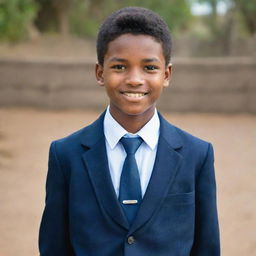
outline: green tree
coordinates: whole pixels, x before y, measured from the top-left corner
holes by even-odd
[[[75,0],[71,10],[70,20],[70,24],[71,30],[74,34],[85,37],[95,37],[97,33],[98,29],[104,18],[114,11],[121,7],[121,2],[123,1],[117,0]]]
[[[256,1],[254,0],[247,1],[243,0],[233,0],[238,10],[241,15],[247,29],[250,34],[253,35],[256,33]]]
[[[153,0],[129,0],[127,1],[123,1],[123,2],[127,3],[128,7],[130,5],[140,6],[143,7],[148,8],[160,14],[167,23],[172,31],[174,32],[178,30],[181,30],[188,27],[192,18],[190,8],[190,1],[186,0],[157,0],[159,1]]]
[[[40,30],[43,31],[47,31],[51,30],[56,31],[64,35],[68,34],[69,32],[70,24],[69,20],[70,16],[70,11],[72,7],[74,4],[75,0],[61,0],[63,1],[57,0],[35,0],[38,4],[40,6],[38,14],[36,18],[35,23]]]
[[[208,22],[210,30],[215,34],[218,34],[220,30],[220,23],[219,25],[218,20],[217,7],[218,3],[222,2],[226,3],[229,8],[228,12],[227,13],[227,18],[229,19],[231,15],[232,12],[233,16],[237,14],[241,15],[242,18],[244,22],[246,28],[248,32],[252,35],[256,33],[256,0],[247,0],[249,1],[243,0],[195,0],[198,2],[203,3],[207,3],[211,8],[211,12],[208,18]]]
[[[71,13],[71,26],[74,33],[86,36],[95,36],[97,32],[99,26],[102,21],[112,12],[122,7],[129,6],[139,6],[151,9],[161,15],[170,27],[172,31],[176,32],[175,31],[186,28],[189,24],[192,17],[190,11],[190,1],[188,0],[123,0],[75,0]]]
[[[17,41],[23,38],[27,35],[29,26],[31,25],[36,14],[37,8],[33,0],[0,0],[0,40]]]
[[[74,0],[61,0],[63,1],[56,0],[52,0],[53,7],[54,7],[56,11],[56,15],[57,19],[58,29],[61,34],[65,35],[69,33],[69,21],[70,9],[72,6],[74,2]]]
[[[244,22],[244,28],[248,31],[250,35],[254,35],[256,32],[256,1],[254,0],[247,1],[243,0],[191,0],[203,3],[207,3],[211,8],[211,13],[207,16],[205,18],[208,29],[211,35],[211,40],[220,46],[220,53],[222,54],[229,55],[232,50],[232,45],[235,40],[239,37],[240,31],[237,30],[241,22],[241,18]],[[218,15],[217,10],[217,6],[220,2],[225,3],[227,7],[226,15]]]
[[[221,32],[220,27],[219,16],[218,18],[217,7],[219,1],[220,3],[220,0],[195,0],[196,2],[203,3],[207,3],[210,8],[210,14],[205,18],[207,26],[208,26],[209,30],[213,36],[214,37],[219,37]],[[221,0],[222,2],[226,1],[230,1],[228,0]]]

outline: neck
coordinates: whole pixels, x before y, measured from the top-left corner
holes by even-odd
[[[111,106],[110,108],[110,112],[112,116],[124,129],[130,133],[135,133],[139,131],[149,120],[153,117],[155,109],[148,111],[148,113],[144,113],[140,115],[125,115],[122,113],[114,111],[111,110]]]

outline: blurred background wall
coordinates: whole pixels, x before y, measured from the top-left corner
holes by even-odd
[[[256,113],[256,92],[255,79],[256,61],[249,58],[208,58],[198,59],[181,59],[177,58],[173,60],[173,74],[171,82],[171,86],[166,89],[158,103],[159,109],[166,111],[173,111],[186,112],[190,111],[204,112],[235,113],[239,112]],[[73,108],[96,109],[102,109],[107,105],[108,99],[103,88],[97,85],[94,74],[94,70],[95,62],[71,60],[61,61],[57,58],[56,60],[20,60],[16,59],[12,60],[0,60],[0,73],[1,77],[0,98],[0,106],[26,106],[53,109]]]
[[[167,21],[173,36],[173,76],[170,87],[165,90],[159,103],[159,108],[170,122],[214,145],[218,204],[221,235],[222,255],[227,256],[256,255],[256,206],[255,202],[256,192],[255,180],[256,176],[256,71],[256,0],[244,0],[0,0],[0,256],[31,256],[38,255],[38,232],[44,204],[48,154],[50,142],[65,136],[91,123],[107,105],[108,101],[103,88],[97,85],[94,76],[94,66],[96,61],[95,42],[98,28],[105,17],[118,8],[133,5],[147,7],[159,13]]]
[[[31,106],[47,108],[100,108],[106,105],[107,101],[104,91],[97,86],[94,78],[95,50],[95,39],[99,26],[107,15],[117,9],[125,6],[136,5],[150,8],[160,14],[170,26],[174,41],[173,54],[174,73],[171,87],[167,90],[159,104],[160,109],[170,111],[239,112],[256,113],[256,88],[255,84],[256,50],[256,2],[239,0],[127,0],[66,0],[62,1],[54,0],[1,0],[0,5],[0,76],[0,106]]]

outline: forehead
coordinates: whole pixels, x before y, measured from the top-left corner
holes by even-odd
[[[117,57],[138,58],[140,57],[145,58],[157,58],[161,60],[162,61],[164,61],[164,58],[162,44],[155,39],[155,38],[148,35],[143,35],[123,34],[115,39],[109,43],[107,52],[106,52],[104,60],[105,59],[106,60],[112,57]]]

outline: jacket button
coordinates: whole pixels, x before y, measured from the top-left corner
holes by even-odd
[[[127,240],[128,244],[130,244],[130,245],[134,243],[135,242],[135,238],[133,236],[129,236]]]

